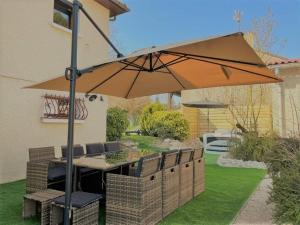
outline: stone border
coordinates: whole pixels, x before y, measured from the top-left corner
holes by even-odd
[[[267,169],[267,168],[266,164],[262,162],[252,161],[246,161],[234,159],[230,158],[229,154],[227,153],[221,153],[217,161],[217,164],[220,166],[225,167],[229,167],[246,168],[252,168],[263,169]]]

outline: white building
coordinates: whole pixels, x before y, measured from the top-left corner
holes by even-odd
[[[2,183],[25,178],[26,164],[28,157],[28,148],[32,147],[49,146],[57,146],[57,154],[60,154],[59,147],[67,144],[67,113],[66,108],[68,100],[60,98],[69,94],[62,92],[54,92],[39,90],[24,89],[22,88],[41,81],[46,80],[64,73],[65,68],[70,65],[71,29],[71,7],[58,0],[0,0],[0,183]],[[91,103],[81,95],[77,95],[83,100],[78,100],[77,119],[75,126],[75,143],[82,144],[94,142],[105,141],[106,135],[106,116],[107,102],[105,96],[103,102],[98,99]],[[104,40],[85,17],[80,13],[79,18],[78,61],[79,69],[99,63],[108,58],[108,46]],[[82,0],[83,6],[108,36],[109,32],[109,22],[110,18],[128,11],[127,6],[115,0]],[[56,98],[47,98],[48,103],[43,96],[56,94]]]

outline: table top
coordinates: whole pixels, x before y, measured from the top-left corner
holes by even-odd
[[[78,167],[82,167],[101,170],[108,170],[133,163],[137,162],[142,156],[140,152],[136,151],[122,151],[120,152],[107,153],[105,154],[94,156],[87,156],[85,155],[81,157],[77,158],[73,158],[73,165]],[[66,163],[66,159],[64,158],[59,158],[61,159],[56,159],[52,160],[53,162],[58,163]]]

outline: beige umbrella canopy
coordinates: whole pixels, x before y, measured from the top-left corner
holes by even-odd
[[[204,40],[200,40],[161,47],[155,47],[138,51],[130,55],[108,62],[88,68],[80,70],[81,74],[76,83],[76,91],[83,93],[97,93],[126,98],[132,98],[156,94],[165,93],[178,92],[183,90],[222,86],[240,85],[277,82],[282,81],[271,72],[248,44],[244,38],[242,33],[236,33],[228,35],[216,37]],[[32,86],[28,88],[46,89],[50,90],[69,91],[69,82],[64,75]]]

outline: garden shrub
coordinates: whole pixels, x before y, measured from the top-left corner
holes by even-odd
[[[249,132],[251,133],[247,133],[243,134],[242,139],[235,139],[231,140],[232,144],[230,148],[230,153],[233,158],[240,159],[246,161],[250,160],[251,161],[264,161],[264,158],[266,154],[270,151],[275,142],[274,138],[271,136],[266,136],[260,137],[255,133]]]
[[[151,132],[150,130],[151,135],[156,136],[163,138],[170,138],[182,141],[183,140],[189,135],[189,130],[188,123],[181,113],[180,113],[176,111],[158,111],[154,113],[153,112],[152,128]]]
[[[107,128],[106,133],[107,139],[108,141],[112,141],[119,140],[124,132],[125,132],[129,124],[128,116],[127,115],[127,111],[124,110],[118,107],[114,107],[107,110]]]
[[[153,113],[157,112],[158,111],[163,111],[165,110],[165,106],[159,103],[151,103],[143,108],[142,112],[139,118],[140,120],[140,127],[143,134],[146,135],[153,136],[152,132],[153,130]]]
[[[273,180],[273,186],[271,190],[270,197],[270,201],[275,204],[274,217],[275,221],[279,224],[300,224],[300,140],[290,139],[280,139],[274,146],[271,153],[270,151],[266,156],[268,169]]]

